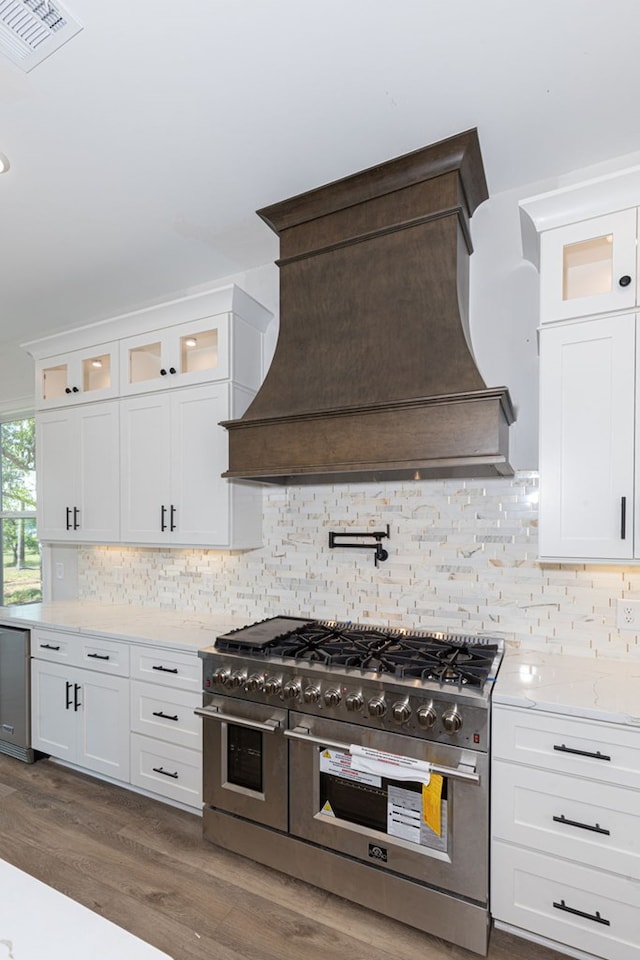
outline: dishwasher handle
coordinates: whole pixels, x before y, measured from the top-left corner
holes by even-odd
[[[312,736],[305,727],[296,727],[292,729],[283,730],[284,736],[290,739],[301,741],[324,747],[328,747],[350,753],[350,744]],[[473,770],[468,770],[461,765],[456,768],[448,767],[437,764],[430,764],[431,772],[438,774],[448,779],[462,781],[476,784],[480,784],[480,776]]]

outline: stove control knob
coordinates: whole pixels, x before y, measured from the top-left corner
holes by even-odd
[[[246,681],[247,677],[246,672],[241,670],[237,671],[234,671],[230,676],[227,683],[229,687],[236,688],[244,685]]]
[[[301,693],[301,686],[299,682],[295,680],[290,680],[284,685],[282,693],[284,698],[288,700],[299,700]]]
[[[445,712],[442,717],[442,721],[445,729],[447,732],[452,734],[458,732],[462,726],[462,719],[456,708],[454,707]]]
[[[419,725],[424,728],[429,729],[434,726],[437,719],[437,716],[432,706],[421,706],[417,712],[417,717]]]
[[[341,697],[340,691],[334,688],[330,688],[325,692],[324,697],[325,704],[328,706],[335,706],[340,703]]]
[[[319,687],[311,685],[305,688],[303,692],[303,698],[306,703],[315,703],[319,701],[321,696],[321,692]]]
[[[346,696],[345,704],[348,711],[353,712],[361,710],[364,704],[364,699],[361,693],[352,693]]]
[[[213,682],[217,685],[221,686],[226,685],[229,678],[229,671],[223,667],[219,667],[213,672],[212,677]]]
[[[386,703],[382,697],[375,697],[368,701],[368,711],[370,716],[375,717],[383,717],[386,712]]]
[[[263,677],[258,674],[253,674],[249,676],[244,686],[244,690],[247,692],[252,692],[257,691],[261,689],[263,685]]]
[[[280,692],[281,686],[281,682],[278,678],[274,677],[267,677],[264,682],[263,687],[264,692],[268,695],[276,695]]]
[[[408,703],[400,701],[394,704],[392,708],[392,717],[394,722],[398,724],[403,724],[407,722],[411,715],[411,710]]]

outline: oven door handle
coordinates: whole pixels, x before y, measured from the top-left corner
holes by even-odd
[[[194,712],[197,715],[206,719],[212,719],[258,730],[268,733],[274,733],[280,728],[280,721],[272,719],[262,722],[232,715],[223,712],[214,707],[206,707],[204,708],[196,708]]]
[[[350,745],[340,742],[312,736],[306,728],[302,727],[291,728],[283,731],[285,737],[321,746],[337,749],[350,754]],[[431,772],[435,773],[452,780],[458,780],[476,784],[480,784],[480,776],[476,773],[474,768],[470,768],[465,765],[461,764],[456,768],[452,768],[435,764],[430,764]]]

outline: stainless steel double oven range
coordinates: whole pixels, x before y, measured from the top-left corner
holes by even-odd
[[[484,955],[488,946],[489,754],[489,706],[492,687],[502,656],[502,643],[492,638],[475,638],[277,616],[219,637],[214,646],[202,651],[204,687],[203,703],[204,835],[209,841]]]

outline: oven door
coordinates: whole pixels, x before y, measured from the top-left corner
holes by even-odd
[[[290,745],[290,832],[296,836],[377,867],[485,903],[488,898],[488,759],[485,754],[327,719],[292,713],[286,735]],[[371,748],[375,756],[389,754],[406,759],[405,767],[385,764],[374,773],[358,770],[350,752],[350,746]],[[399,777],[398,770],[408,776],[412,759],[436,765],[429,784]]]
[[[288,745],[283,735],[288,711],[226,697],[206,695],[204,707],[195,712],[203,718],[203,800],[205,804],[247,819],[285,832],[288,824],[287,791],[288,767]]]

